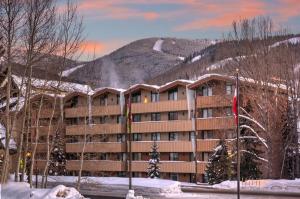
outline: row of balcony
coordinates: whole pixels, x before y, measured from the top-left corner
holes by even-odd
[[[187,111],[188,107],[187,100],[176,100],[172,101],[164,101],[145,103],[132,103],[131,111],[133,114],[146,113],[160,112],[181,111]],[[232,102],[232,96],[224,95],[225,96],[218,95],[213,96],[201,96],[197,97],[197,108],[209,108],[222,107],[231,106]],[[110,106],[92,106],[91,111],[91,116],[117,115],[121,115],[121,109],[119,105],[112,105]],[[65,109],[65,118],[84,117],[89,114],[88,107],[77,107],[75,108],[69,108]]]
[[[175,120],[173,121],[154,121],[140,122],[132,123],[131,127],[131,131],[135,133],[144,133],[167,132],[181,132],[194,131],[193,122],[192,120]],[[95,124],[93,125],[78,125],[66,126],[66,135],[75,135],[94,134],[118,134],[122,133],[122,124]],[[208,130],[229,129],[233,129],[235,126],[234,121],[232,117],[216,117],[212,118],[200,118],[196,120],[197,130]]]
[[[118,142],[95,142],[91,143],[86,143],[85,148],[85,153],[117,153],[126,152],[126,144]],[[156,141],[159,146],[159,152],[193,152],[193,146],[192,141]],[[207,152],[211,151],[215,148],[218,143],[219,139],[208,139],[204,140],[198,139],[197,142],[197,152]],[[143,152],[147,153],[151,151],[151,147],[154,141],[145,141],[135,142],[133,141],[131,145],[132,152]],[[79,153],[82,151],[84,144],[82,143],[66,143],[66,153]],[[45,152],[47,148],[45,143],[37,143],[37,151],[41,152]],[[36,146],[33,142],[32,147]]]

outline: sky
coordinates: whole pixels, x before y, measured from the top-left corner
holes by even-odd
[[[150,37],[172,37],[194,39],[222,39],[223,35],[228,33],[231,27],[232,21],[247,18],[252,18],[258,16],[270,16],[278,27],[287,27],[291,33],[300,33],[300,0],[74,0],[78,6],[79,15],[83,16],[83,21],[85,29],[84,34],[85,40],[83,46],[85,53],[84,57],[87,59],[95,53],[97,57],[107,54],[135,40]]]

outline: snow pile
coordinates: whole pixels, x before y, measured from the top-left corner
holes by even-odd
[[[202,57],[202,55],[197,55],[199,56],[193,57],[193,59],[191,61],[192,63],[201,59]]]
[[[85,64],[81,64],[83,65],[79,65],[70,69],[65,70],[62,72],[62,76],[65,77],[69,76],[69,75],[78,69],[79,69],[85,66]]]
[[[300,192],[300,179],[290,180],[282,180],[284,179],[277,180],[266,179],[262,180],[250,180],[243,182],[241,182],[241,189],[248,190],[255,190],[274,191],[282,191],[296,192]],[[237,181],[225,181],[219,184],[213,185],[213,188],[222,189],[236,189],[237,185]]]
[[[30,189],[29,184],[24,182],[10,182],[2,186],[2,190],[1,194],[2,198],[17,199],[23,198],[42,199],[83,199],[84,197],[74,188],[65,187],[64,185],[59,185],[51,189]]]
[[[292,38],[278,42],[277,42],[270,46],[270,48],[277,47],[280,45],[284,44],[288,45],[286,44],[290,44],[295,45],[300,43],[300,37],[294,37]]]
[[[153,47],[153,50],[160,52],[162,52],[162,45],[164,41],[165,40],[160,39],[156,41]]]

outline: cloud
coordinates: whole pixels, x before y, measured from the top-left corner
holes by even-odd
[[[284,21],[285,21],[292,17],[300,16],[300,4],[299,0],[279,0],[279,3],[277,4],[275,12],[279,15],[279,20]]]

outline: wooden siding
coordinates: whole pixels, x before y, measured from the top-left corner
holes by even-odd
[[[83,117],[88,116],[88,107],[84,106],[82,107],[70,108],[66,108],[65,111],[65,118],[72,118]]]
[[[157,143],[159,147],[159,152],[192,152],[192,142],[188,141],[157,141]],[[143,141],[141,142],[132,142],[132,152],[151,152],[151,148],[153,143],[153,141],[146,141],[148,142]]]
[[[235,125],[233,117],[214,117],[210,118],[198,118],[197,121],[197,130],[209,130],[226,129],[234,129],[235,127]]]
[[[166,101],[143,103],[132,103],[132,113],[136,114],[137,113],[144,113],[161,112],[178,111],[182,111],[187,110],[187,101],[185,100],[177,100],[173,101]]]
[[[39,130],[39,136],[43,136],[47,135],[49,130],[49,126],[40,126],[39,128],[38,126]],[[50,127],[50,135],[53,135],[59,127],[56,125],[54,125]],[[31,128],[32,137],[36,137],[35,136],[36,129],[37,127],[31,127]]]
[[[142,133],[161,132],[175,132],[192,131],[192,121],[190,120],[178,120],[174,121],[158,121],[140,122],[132,123],[132,132],[137,133]]]
[[[124,152],[126,151],[126,147],[124,143],[112,142],[107,143],[105,142],[97,142],[99,143],[94,142],[92,143],[87,143],[85,147],[85,151],[86,153],[90,152],[94,152],[103,153]],[[69,153],[77,153],[82,151],[83,147],[83,143],[66,143],[66,152]]]
[[[111,115],[119,115],[121,114],[121,110],[120,105],[111,105],[107,106],[93,106],[92,109],[92,116],[96,116]]]
[[[124,171],[125,169],[125,162],[120,161],[102,160],[84,160],[82,169],[85,171]],[[80,160],[70,160],[66,162],[66,170],[71,171],[78,171],[80,168]]]
[[[201,161],[202,162],[197,162],[197,173],[200,174],[205,174],[205,170],[206,168],[207,162]]]
[[[202,139],[204,140],[198,139],[197,142],[197,152],[208,152],[213,151],[213,150],[217,145],[219,141],[218,139]]]
[[[227,107],[232,105],[232,96],[230,95],[217,95],[213,96],[198,96],[197,99],[197,108],[206,108],[223,107]]]
[[[42,119],[47,118],[51,118],[53,110],[54,109],[41,109],[40,111],[40,115],[39,118]],[[59,117],[61,113],[60,110],[55,110],[53,116],[53,118],[55,118]],[[35,118],[36,118],[38,114],[38,110],[34,110],[33,112],[32,110],[32,117]]]
[[[90,125],[92,126],[86,125],[76,125],[66,126],[66,135],[84,135],[85,133],[93,135],[100,134],[118,134],[122,132],[122,129],[121,124],[97,124],[95,125]]]
[[[159,167],[160,165],[160,172],[175,173],[195,173],[195,162],[176,161],[161,161]],[[147,169],[149,165],[148,161],[133,161],[132,164],[132,171],[135,172],[147,172]]]

